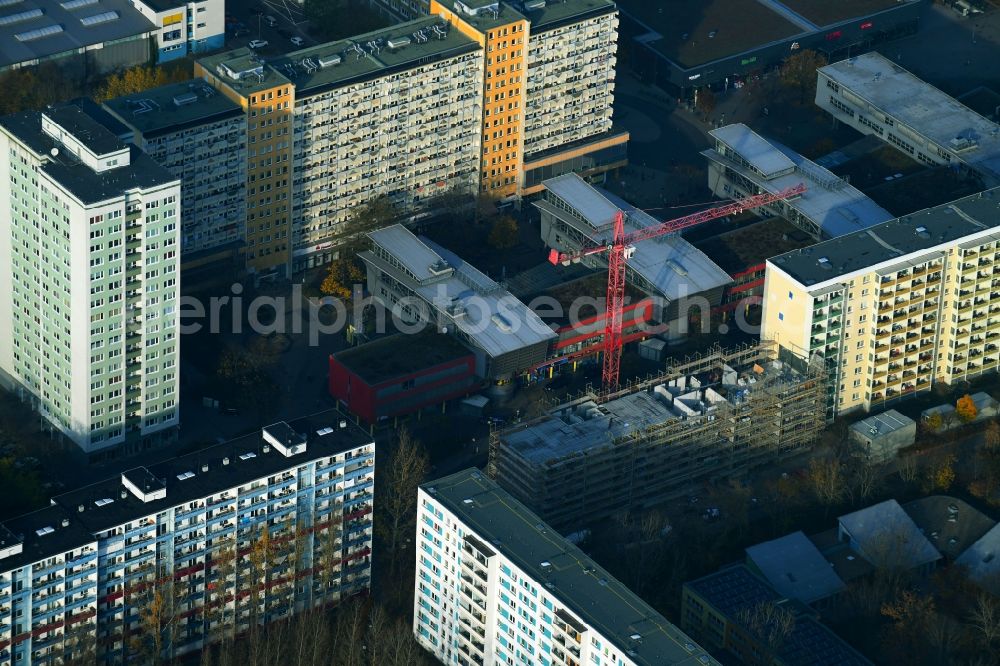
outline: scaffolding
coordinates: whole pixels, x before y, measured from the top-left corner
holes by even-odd
[[[800,372],[777,360],[777,347],[768,341],[726,350],[716,347],[668,364],[663,374],[631,382],[617,390],[601,394],[589,392],[551,409],[546,415],[505,430],[494,428],[490,434],[488,474],[557,528],[570,528],[629,511],[641,510],[693,492],[698,485],[736,477],[809,448],[825,426],[826,372],[821,363],[813,363]],[[633,399],[639,392],[651,395],[638,406],[653,404],[666,394],[666,386],[691,386],[690,378],[703,378],[695,383],[699,396],[713,396],[710,408],[688,414],[673,413],[663,406],[664,417],[622,432],[621,423],[630,408],[620,401]],[[565,437],[565,451],[542,460],[526,441],[535,427],[546,451],[559,449]],[[594,430],[607,424],[608,438],[594,439]],[[602,420],[587,422],[573,414],[590,413]],[[732,383],[726,385],[725,372]]]

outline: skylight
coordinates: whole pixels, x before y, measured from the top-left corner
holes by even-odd
[[[94,502],[97,507],[101,507],[105,506],[114,502],[114,500],[110,498],[102,498]]]
[[[36,8],[25,11],[7,15],[0,17],[0,26],[10,25],[29,20],[43,16],[43,10]]]
[[[82,25],[87,26],[93,26],[116,20],[120,17],[117,11],[109,11],[81,18],[80,20]]]
[[[21,42],[25,42],[32,41],[49,36],[62,33],[64,29],[59,25],[51,25],[41,28],[16,34],[14,38]]]
[[[36,530],[36,534],[40,537],[51,533],[55,531],[51,526],[46,526],[38,530]]]
[[[184,481],[195,476],[194,472],[187,471],[177,475],[178,480]]]

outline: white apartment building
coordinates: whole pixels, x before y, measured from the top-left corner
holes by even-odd
[[[180,182],[141,151],[126,144],[75,106],[11,115],[0,120],[0,310],[0,377],[31,403],[52,426],[90,455],[113,447],[140,448],[170,437],[178,421],[178,295]]]
[[[131,130],[133,142],[157,162],[182,181],[180,250],[185,267],[198,256],[242,245],[246,231],[247,117],[240,105],[219,93],[201,78],[189,82],[173,84],[105,101],[104,107]]]
[[[498,665],[553,666],[557,664],[584,664],[598,666],[689,666],[718,664],[701,647],[650,607],[481,472],[473,468],[420,486],[415,550],[417,569],[413,629],[419,643],[445,665]]]
[[[50,507],[0,523],[0,663],[41,665],[69,663],[115,664],[169,662],[226,636],[239,635],[254,625],[283,620],[304,610],[332,605],[370,589],[375,444],[365,432],[329,413],[291,424],[277,423],[258,433],[153,465],[127,470],[120,475],[53,498]],[[164,630],[158,653],[146,619],[156,603]]]
[[[912,158],[928,165],[948,165],[963,166],[979,173],[990,186],[1000,184],[1000,125],[982,116],[878,53],[874,52],[821,67],[818,71],[816,104],[837,119],[865,134],[876,136]]]
[[[821,357],[828,368],[828,417],[854,410],[884,409],[917,393],[930,391],[936,383],[956,384],[996,370],[1000,361],[1000,189],[996,188],[767,260],[761,338],[780,344],[784,361],[796,357],[803,363]]]
[[[535,18],[528,12],[532,20],[527,52],[527,76],[524,143],[525,161],[530,163],[537,154],[611,132],[617,57],[616,59],[619,18],[612,2],[591,3],[571,2],[562,5],[578,6],[579,15],[546,17],[544,8],[537,10],[543,13]],[[555,3],[547,12],[552,13],[560,10],[560,3]]]
[[[482,111],[483,73],[476,44],[455,30],[445,31],[438,19],[428,18],[370,35],[299,51],[271,64],[295,83],[293,211],[293,258],[297,269],[326,263],[333,258],[333,240],[357,208],[379,195],[386,195],[403,211],[414,211],[445,191],[475,192],[478,186],[479,124]]]

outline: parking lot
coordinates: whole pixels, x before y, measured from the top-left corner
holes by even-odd
[[[227,3],[227,50],[247,46],[253,39],[266,41],[267,45],[256,50],[264,55],[276,55],[311,46],[318,42],[307,33],[308,25],[301,6],[297,3],[278,0],[237,0]],[[296,37],[302,40],[302,45],[295,45],[291,40]]]

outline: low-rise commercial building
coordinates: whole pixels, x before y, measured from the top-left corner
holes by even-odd
[[[709,666],[719,664],[704,650],[504,490],[474,468],[422,485],[418,492],[418,511],[415,544],[417,573],[414,606],[414,632],[419,643],[444,664],[496,666],[512,663],[549,665],[564,664],[593,664],[597,666]]]
[[[640,510],[689,493],[698,484],[737,475],[808,448],[823,427],[822,409],[825,393],[822,375],[811,370],[801,374],[772,359],[771,348],[756,345],[730,352],[714,351],[681,366],[672,367],[663,376],[635,384],[611,395],[590,395],[556,407],[541,417],[491,435],[488,472],[499,484],[559,529],[573,529],[627,511]]]
[[[734,124],[710,131],[716,147],[701,152],[708,161],[708,185],[714,194],[722,198],[739,199],[767,192],[775,193],[803,183],[807,189],[802,194],[764,206],[758,211],[783,217],[819,240],[841,236],[890,220],[893,216],[843,179],[785,146],[769,141],[742,124]]]
[[[828,416],[857,409],[888,406],[912,393],[928,391],[937,382],[952,383],[995,371],[1000,357],[1000,269],[994,267],[1000,242],[1000,190],[994,189],[769,259],[767,268],[761,337],[779,344],[787,358],[824,359],[830,372]]]
[[[367,234],[373,247],[359,255],[367,267],[367,284],[369,293],[384,309],[387,317],[394,316],[409,325],[421,324],[455,336],[475,354],[475,375],[503,384],[518,374],[546,359],[550,343],[557,335],[536,314],[497,283],[455,255],[425,238],[418,238],[403,226],[395,225]]]
[[[914,34],[929,3],[925,0],[855,0],[849,3],[820,0],[774,0],[767,2],[752,0],[704,0],[697,2],[672,2],[668,5],[642,0],[618,0],[622,15],[623,48],[628,50],[630,59],[645,78],[679,97],[689,98],[700,87],[726,88],[742,84],[775,68],[791,55],[805,49],[817,50],[833,60],[864,52],[879,44]]]
[[[262,432],[147,467],[134,468],[110,479],[54,497],[49,508],[0,524],[0,657],[7,663],[55,664],[95,654],[97,664],[169,660],[260,624],[282,620],[298,612],[335,603],[370,589],[374,466],[374,444],[364,432],[328,413],[295,423],[268,426]],[[155,637],[149,635],[148,613],[155,612],[171,630]]]
[[[330,355],[328,383],[330,394],[354,414],[369,424],[418,411],[426,407],[439,406],[443,409],[448,401],[463,397],[476,390],[481,385],[475,374],[475,356],[454,337],[431,330],[415,334],[396,334]]]
[[[652,318],[667,325],[667,334],[678,339],[687,333],[689,316],[695,311],[707,318],[709,308],[720,304],[725,287],[733,281],[729,275],[679,234],[669,234],[638,243],[626,265],[626,281],[653,298]],[[608,242],[609,227],[619,210],[626,214],[626,233],[659,224],[658,220],[613,195],[593,187],[576,174],[566,174],[545,182],[545,196],[534,204],[541,214],[541,235],[547,246],[566,253]],[[606,258],[599,254],[582,259],[586,266],[606,268]]]
[[[837,119],[865,134],[876,136],[917,161],[930,165],[949,165],[975,170],[991,186],[1000,184],[1000,125],[982,116],[878,53],[869,53],[819,68],[815,103]]]
[[[247,120],[242,107],[199,79],[190,82],[173,84],[105,101],[104,107],[131,130],[133,142],[181,181],[181,227],[180,231],[182,271],[221,255],[230,258],[243,245],[246,219]]]
[[[895,410],[887,410],[886,412],[866,418],[851,425],[849,429],[849,436],[852,443],[859,448],[861,455],[871,463],[875,464],[888,462],[895,459],[900,449],[913,445],[916,435],[916,422]]]
[[[134,7],[156,27],[156,62],[165,62],[195,54],[223,48],[225,40],[225,0],[135,0]]]
[[[705,645],[726,650],[736,656],[740,662],[753,666],[796,666],[803,664],[818,666],[871,666],[871,662],[845,642],[819,621],[816,612],[800,603],[781,594],[744,564],[735,564],[683,585],[682,627]],[[763,624],[767,630],[753,629]],[[763,631],[772,632],[769,638]]]

